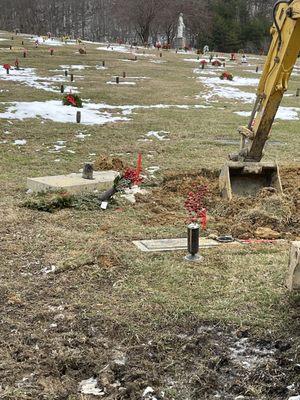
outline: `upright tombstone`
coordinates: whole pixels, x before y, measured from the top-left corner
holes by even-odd
[[[185,30],[185,26],[183,18],[183,13],[180,13],[178,23],[177,34],[175,40],[174,45],[176,49],[183,49],[186,47]]]
[[[94,171],[93,164],[88,162],[87,161],[84,165],[82,176],[83,179],[93,180],[94,179],[93,176]]]
[[[300,241],[295,241],[297,242],[292,242],[291,250],[290,252],[289,269],[288,276],[286,282],[287,286],[290,291],[296,290],[300,290]]]

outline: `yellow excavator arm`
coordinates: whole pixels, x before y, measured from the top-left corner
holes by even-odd
[[[254,196],[264,187],[272,187],[281,193],[282,189],[278,165],[274,163],[264,163],[260,162],[262,158],[265,145],[269,137],[272,126],[284,94],[288,87],[288,83],[300,51],[300,0],[280,0],[275,3],[273,13],[274,23],[271,29],[272,41],[258,88],[256,100],[248,126],[239,128],[241,136],[241,148],[238,154],[232,154],[228,157],[231,161],[223,166],[220,176],[220,191],[223,197],[231,200],[234,194],[240,196]]]
[[[274,24],[271,29],[272,41],[262,75],[258,88],[256,101],[248,127],[238,129],[242,136],[242,148],[238,157],[230,157],[230,159],[253,162],[259,162],[263,156],[263,150],[268,139],[275,117],[284,94],[288,87],[288,83],[295,64],[300,51],[300,0],[293,0],[291,1],[279,1],[275,4],[274,11]],[[250,148],[246,144],[248,139],[252,142]]]

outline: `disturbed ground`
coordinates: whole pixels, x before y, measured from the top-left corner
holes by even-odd
[[[0,394],[0,399],[55,399],[59,400],[91,399],[97,397],[88,395],[74,394],[79,390],[83,377],[94,380],[96,387],[104,398],[111,399],[216,399],[232,400],[237,399],[281,400],[298,393],[300,389],[300,378],[299,349],[295,354],[295,344],[293,340],[276,340],[268,333],[260,337],[253,335],[247,327],[228,326],[220,323],[209,323],[183,318],[176,320],[176,324],[170,323],[155,329],[165,331],[160,333],[153,331],[146,336],[131,336],[124,326],[108,320],[99,312],[97,318],[91,318],[87,315],[79,317],[77,307],[49,306],[46,310],[41,310],[40,315],[33,318],[26,317],[27,328],[22,332],[18,332],[18,324],[7,326],[1,339],[1,347],[10,353],[10,361],[0,365],[2,380]],[[14,318],[22,312],[22,305],[15,299],[10,299],[9,316],[15,309]],[[29,325],[36,326],[39,317],[39,326],[32,332]],[[11,375],[11,366],[15,373]]]
[[[0,400],[72,400],[95,399],[188,400],[217,399],[284,400],[300,395],[299,293],[287,293],[285,285],[291,240],[299,238],[299,97],[295,96],[299,83],[299,64],[295,70],[281,110],[281,119],[276,119],[266,151],[265,160],[278,160],[284,192],[282,197],[271,189],[264,190],[254,199],[235,199],[231,204],[222,200],[218,192],[218,173],[229,154],[239,147],[237,127],[247,122],[264,57],[249,56],[249,65],[227,62],[226,66],[234,76],[233,87],[225,85],[218,77],[221,70],[209,66],[201,71],[196,53],[184,54],[164,51],[162,58],[156,50],[139,49],[136,60],[127,48],[125,53],[97,49],[99,44],[86,43],[87,54],[81,56],[75,44],[58,46],[51,57],[45,44],[35,48],[32,38],[19,36],[11,43],[11,33],[1,33],[0,53],[4,63],[13,64],[18,57],[22,68],[14,81],[14,70],[8,78],[1,69],[0,108],[1,195],[0,203]],[[105,211],[99,208],[98,195],[73,197],[64,193],[42,196],[26,195],[26,178],[78,172],[86,161],[95,162],[95,168],[123,170],[128,166],[135,167],[138,153],[142,153],[145,195],[138,195],[134,205],[118,194]],[[203,250],[204,261],[200,264],[188,264],[184,259],[186,252],[150,254],[141,252],[132,244],[133,240],[185,237],[187,215],[183,205],[187,194],[200,185],[207,185],[210,191],[205,200],[209,216],[206,235],[232,235],[238,239],[261,238],[261,229],[271,229],[280,242],[239,244]],[[75,75],[75,87],[84,100],[83,118],[94,118],[103,125],[85,125],[73,123],[72,109],[62,109],[60,84],[71,85],[70,78],[63,75],[66,67]],[[110,85],[124,71],[128,85]],[[31,118],[15,119],[23,113],[28,101]],[[27,58],[23,60],[21,39],[29,50]],[[15,111],[8,112],[9,102],[16,102]]]

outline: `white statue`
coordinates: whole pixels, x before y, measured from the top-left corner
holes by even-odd
[[[184,33],[185,25],[183,19],[183,15],[184,14],[180,13],[178,24],[177,38],[182,39],[184,37]]]
[[[205,45],[203,49],[203,54],[205,54],[209,53],[209,46],[207,45]]]

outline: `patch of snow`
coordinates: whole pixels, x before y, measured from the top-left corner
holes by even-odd
[[[151,60],[150,63],[158,64],[162,64],[167,63],[167,61],[161,60]]]
[[[229,87],[215,87],[213,84],[209,91],[207,94],[201,95],[196,96],[196,98],[203,98],[207,101],[211,101],[215,97],[225,98],[225,99],[241,101],[245,103],[253,103],[256,97],[255,93],[251,93],[243,91],[237,88]]]
[[[15,140],[13,144],[19,146],[21,146],[26,145],[27,141],[24,139],[20,139],[22,140]]]
[[[232,360],[246,369],[250,370],[258,366],[267,359],[268,360],[273,360],[274,350],[268,349],[264,349],[251,345],[248,338],[243,338],[238,340],[234,343],[234,347],[230,347],[231,355]]]
[[[160,169],[160,167],[158,166],[151,166],[146,169],[146,170],[149,174],[149,175],[153,177],[157,171],[158,172]]]
[[[202,82],[206,85],[212,85],[216,86],[220,85],[233,86],[252,86],[256,87],[259,83],[259,79],[254,78],[250,78],[234,77],[232,81],[224,79],[225,80],[223,80],[218,77],[213,77],[209,78],[199,77],[198,80]]]
[[[50,100],[43,102],[2,102],[0,105],[7,106],[6,112],[0,113],[0,119],[12,119],[21,120],[35,118],[41,118],[41,119],[64,123],[76,123],[76,114],[79,109],[69,106],[64,106],[60,100]],[[165,104],[143,105],[125,105],[121,106],[117,105],[110,105],[103,103],[96,104],[94,103],[85,103],[80,110],[81,114],[81,124],[88,125],[102,125],[122,121],[128,121],[127,115],[131,115],[136,110],[163,109],[171,109],[171,108],[187,110],[192,109],[200,109],[209,108],[212,106],[200,105],[171,105]],[[112,110],[120,111],[123,116],[114,116],[109,112]]]
[[[188,59],[184,59],[183,61],[188,62],[193,62],[200,63],[204,61],[207,61],[205,62],[209,63],[209,59],[200,59],[186,58]]]
[[[84,134],[81,132],[75,135],[76,138],[81,140],[85,140],[86,137],[90,137],[92,135],[88,134]]]
[[[289,397],[289,399],[287,400],[300,400],[300,395],[295,396]]]
[[[83,70],[87,68],[90,68],[90,66],[86,65],[60,65],[60,69],[61,68],[64,70],[69,70],[67,69],[76,70]]]
[[[121,196],[131,203],[135,205],[136,201],[135,195],[138,194],[144,195],[148,193],[148,191],[144,189],[142,189],[138,186],[133,186],[130,188],[126,188],[124,191],[125,194],[121,195]]]
[[[108,46],[102,46],[97,48],[97,50],[113,52],[126,53],[133,53],[134,51],[133,49],[129,49],[131,48],[124,45],[110,45]]]
[[[76,123],[76,116],[78,108],[63,105],[61,101],[55,100],[49,100],[51,101],[39,102],[38,101],[32,102],[12,102],[5,113],[0,113],[0,119],[16,119],[21,120],[35,118],[41,118],[57,122],[66,123]],[[109,112],[100,112],[101,104],[85,104],[81,110],[81,123],[85,125],[102,125],[113,122],[122,121],[127,121],[127,118],[123,117],[113,117]],[[8,103],[0,103],[4,105]]]
[[[276,115],[276,119],[285,120],[299,120],[299,116],[300,108],[288,107],[279,107],[279,109]],[[251,112],[246,112],[242,111],[240,112],[235,112],[235,114],[236,114],[243,117],[249,117],[251,114]]]
[[[170,140],[169,138],[166,138],[166,134],[169,134],[169,132],[163,131],[149,131],[146,136],[149,137],[153,137],[161,141]]]
[[[215,76],[219,74],[218,73],[214,71],[216,70],[206,68],[206,69],[197,68],[193,70],[194,75],[195,74],[206,75],[211,75]]]
[[[111,81],[109,81],[105,83],[108,83],[106,84],[113,85],[136,85],[136,83],[134,82],[125,82],[121,81],[118,83]]]
[[[35,37],[30,40],[33,42],[38,42],[39,45],[56,46],[62,46],[66,44],[69,45],[75,45],[77,44],[75,40],[71,40],[63,41],[57,38],[51,38]]]
[[[147,395],[152,394],[155,392],[153,388],[151,387],[147,387],[144,391],[142,395],[142,397],[146,397]]]
[[[49,92],[60,93],[60,88],[54,88],[52,83],[61,83],[65,82],[65,78],[60,76],[45,77],[41,77],[36,75],[36,68],[26,68],[17,70],[15,69],[11,69],[9,75],[4,68],[0,68],[0,79],[7,81],[13,81],[36,89],[48,91]],[[76,90],[76,88],[68,87],[69,90]],[[81,77],[75,77],[78,78],[83,78]]]
[[[89,378],[91,379],[84,380],[80,382],[79,387],[79,392],[83,394],[97,396],[104,396],[105,392],[104,394],[103,390],[98,387],[98,380],[94,378]]]
[[[46,267],[41,270],[41,273],[46,274],[46,275],[52,273],[54,273],[56,270],[56,266],[54,265],[49,266],[51,267]]]

